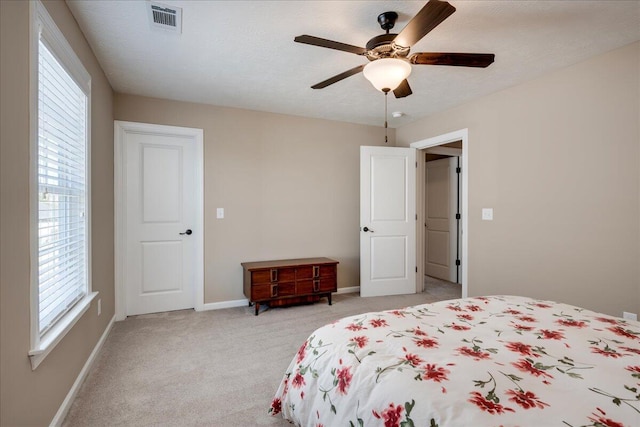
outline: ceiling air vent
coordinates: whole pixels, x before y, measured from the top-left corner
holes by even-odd
[[[157,2],[149,2],[149,15],[152,27],[179,33],[181,33],[182,21],[182,9],[177,7],[165,5]]]

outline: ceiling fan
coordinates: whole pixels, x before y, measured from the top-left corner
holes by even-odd
[[[348,70],[312,86],[313,89],[321,89],[360,72],[378,89],[386,94],[391,90],[398,99],[412,94],[407,78],[411,71],[411,65],[441,65],[485,68],[494,62],[494,54],[482,53],[442,53],[420,52],[409,55],[411,46],[415,44],[457,10],[446,1],[430,0],[398,34],[389,33],[398,17],[396,12],[384,12],[378,16],[378,23],[386,33],[374,37],[368,41],[365,48],[308,35],[295,36],[295,42],[313,45],[365,56],[370,62]]]

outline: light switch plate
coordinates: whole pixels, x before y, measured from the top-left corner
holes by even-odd
[[[224,217],[224,208],[217,208],[216,214],[216,218],[219,219],[223,219]]]
[[[483,208],[482,211],[482,220],[493,220],[493,209],[491,208]]]

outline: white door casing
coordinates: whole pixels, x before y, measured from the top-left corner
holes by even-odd
[[[176,310],[190,308],[203,309],[203,252],[202,185],[203,131],[198,129],[115,121],[116,151],[116,318],[121,320],[130,315]]]
[[[360,257],[361,264],[360,291],[361,297],[416,293],[416,239],[416,207],[415,200],[416,178],[416,151],[412,148],[362,146],[360,172],[361,179],[360,214]]]
[[[458,157],[450,157],[427,162],[425,170],[425,182],[426,186],[425,201],[425,271],[427,275],[456,283],[457,277],[457,268],[455,263],[457,247],[456,218],[458,189],[456,171]]]
[[[462,152],[460,157],[461,165],[461,172],[460,176],[461,184],[460,204],[461,220],[460,230],[461,262],[460,269],[462,296],[464,298],[468,296],[468,251],[469,247],[468,236],[468,219],[469,205],[468,200],[469,176],[468,172],[469,158],[469,141],[468,128],[459,130],[418,141],[410,144],[410,147],[421,150],[454,142],[462,141]],[[423,284],[424,268],[424,227],[419,227],[417,236],[419,255],[417,284],[420,290]],[[421,223],[424,219],[424,212],[420,209],[418,216]],[[424,194],[424,191],[420,191],[416,194]],[[425,163],[421,161],[421,166]]]

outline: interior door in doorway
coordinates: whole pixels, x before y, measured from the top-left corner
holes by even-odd
[[[124,278],[124,290],[126,302],[126,315],[132,315],[186,309],[195,307],[197,268],[201,265],[198,244],[202,237],[203,229],[198,224],[198,210],[201,204],[199,191],[201,178],[200,155],[196,135],[175,132],[177,128],[149,125],[150,130],[125,132],[123,144],[125,170],[123,188],[126,200],[125,225],[126,232]]]
[[[458,234],[456,230],[456,221],[458,190],[456,170],[458,157],[450,157],[427,162],[425,173],[426,184],[425,205],[425,271],[426,275],[453,282],[457,282],[458,278],[456,261],[457,257]]]
[[[361,146],[360,253],[361,270],[360,281],[360,296],[374,296],[416,293],[416,287],[416,227],[416,162],[416,150],[412,148]]]

